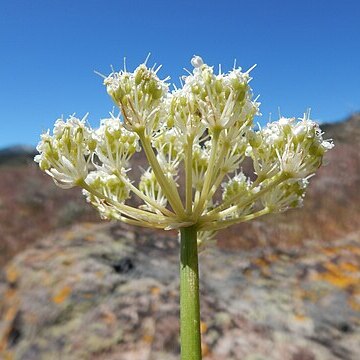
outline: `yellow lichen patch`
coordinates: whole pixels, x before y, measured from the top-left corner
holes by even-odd
[[[210,355],[210,349],[208,345],[206,343],[202,342],[201,349],[202,347],[201,351],[202,349],[202,356],[204,357]]]
[[[202,321],[200,323],[200,330],[202,334],[206,333],[206,332],[208,328],[206,323]]]
[[[325,254],[326,255],[331,256],[335,254],[337,254],[338,250],[337,248],[331,247],[332,248],[328,247],[330,248],[325,248],[321,249],[321,252]]]
[[[19,277],[19,273],[16,267],[12,264],[6,268],[6,279],[10,284],[14,284],[18,279]]]
[[[358,284],[359,280],[354,273],[358,271],[358,268],[353,264],[348,262],[344,263],[337,264],[330,261],[328,261],[322,264],[326,271],[315,275],[315,279],[325,281],[337,287],[344,289]]]
[[[329,261],[327,262],[326,262],[322,264],[325,269],[331,272],[337,273],[339,272],[339,268],[337,264],[335,264],[330,261]]]
[[[360,267],[355,265],[354,263],[346,262],[340,264],[341,269],[347,272],[360,272]]]
[[[295,321],[302,322],[304,322],[307,318],[304,314],[300,313],[298,313],[294,315],[294,317]]]
[[[348,303],[349,305],[354,311],[359,312],[360,312],[360,302],[359,302],[355,299],[351,297],[348,299]]]
[[[5,337],[3,338],[0,337],[0,356],[2,356],[1,359],[6,360],[14,360],[15,358],[13,352],[11,352],[8,350],[7,349],[6,351],[7,345],[8,347],[7,340]]]
[[[355,255],[360,255],[360,247],[352,245],[350,245],[346,247],[346,250]]]
[[[69,258],[64,258],[62,261],[62,265],[68,266],[72,264],[73,263],[73,259]]]
[[[12,322],[15,317],[18,310],[18,308],[17,306],[13,306],[9,308],[8,308],[6,312],[5,311],[4,320],[7,322]]]
[[[271,275],[270,266],[269,268],[269,263],[266,259],[262,258],[258,258],[252,261],[254,265],[256,265],[259,269],[262,275],[266,277],[270,276]]]
[[[148,344],[152,344],[153,340],[154,340],[154,336],[150,334],[144,334],[142,338],[143,341]]]
[[[352,285],[356,285],[358,281],[359,280],[355,278],[347,275],[341,272],[326,272],[324,273],[318,274],[318,280],[322,280],[327,282],[337,287],[344,289]]]
[[[150,290],[151,294],[156,296],[160,294],[160,288],[155,286],[152,286]]]
[[[0,332],[0,354],[2,354],[5,350],[7,348],[9,336],[11,332],[12,326],[12,324],[18,312],[18,305],[17,307],[18,302],[15,302],[15,303],[11,305],[7,311],[5,312],[4,317],[5,325],[2,332]]]
[[[66,240],[70,240],[69,241],[74,239],[75,235],[75,232],[71,230],[67,231],[64,235],[64,239]]]
[[[14,360],[15,358],[13,353],[8,351],[7,351],[2,355],[4,356],[4,360]]]
[[[90,241],[90,242],[95,240],[96,238],[94,235],[90,234],[86,235],[84,238],[84,240],[89,241]]]
[[[61,304],[62,303],[68,298],[71,293],[71,287],[67,285],[62,288],[53,296],[52,301],[57,304]]]
[[[355,285],[351,292],[353,296],[357,297],[359,300],[360,302],[360,280],[359,282],[356,287]]]
[[[4,356],[4,350],[6,349],[7,345],[6,338],[0,334],[0,355],[3,354]]]
[[[11,300],[15,297],[16,293],[16,290],[11,288],[7,288],[9,289],[6,289],[4,296],[5,300]]]
[[[267,267],[268,266],[268,262],[261,258],[256,258],[258,259],[254,259],[253,262],[255,265],[261,268],[263,267]]]

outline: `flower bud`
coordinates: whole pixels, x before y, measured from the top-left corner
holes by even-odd
[[[195,56],[191,59],[191,63],[194,68],[198,68],[202,66],[204,64],[203,59],[199,56],[193,55]]]

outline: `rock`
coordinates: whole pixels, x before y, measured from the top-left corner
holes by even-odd
[[[176,236],[162,235],[151,231],[135,230],[124,225],[104,223],[100,225],[78,225],[65,232],[56,233],[19,254],[9,263],[0,281],[0,349],[4,359],[29,360],[49,359],[86,360],[135,360],[139,359],[172,360],[179,356],[178,292],[178,245]],[[261,360],[328,360],[337,359],[354,360],[360,358],[360,234],[353,234],[340,242],[329,245],[310,242],[300,249],[265,248],[246,251],[212,249],[200,255],[201,271],[201,286],[202,324],[204,360]]]

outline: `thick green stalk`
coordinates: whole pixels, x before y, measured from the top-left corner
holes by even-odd
[[[201,360],[201,345],[200,322],[199,284],[198,258],[197,243],[197,231],[195,226],[181,228],[181,243],[180,266],[180,327],[181,349],[181,360]]]

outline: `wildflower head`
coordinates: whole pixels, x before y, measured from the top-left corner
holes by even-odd
[[[195,108],[205,125],[210,131],[228,129],[235,126],[239,126],[248,120],[251,121],[253,117],[257,114],[258,106],[256,102],[251,100],[252,96],[251,90],[248,83],[251,79],[249,72],[242,73],[240,68],[231,70],[227,75],[220,72],[216,75],[213,68],[203,62],[199,56],[195,56],[192,60],[192,64],[194,67],[193,73],[184,78],[184,85],[180,92],[184,100],[180,103],[185,107]]]
[[[257,174],[266,177],[270,176],[281,171],[288,174],[291,178],[305,178],[310,175],[314,174],[318,167],[321,165],[323,156],[327,150],[331,149],[334,145],[329,141],[323,140],[321,131],[318,125],[309,119],[305,115],[296,122],[295,118],[281,118],[277,121],[269,124],[263,129],[256,133],[252,133],[250,144],[249,153],[253,160],[255,165]]]
[[[69,188],[75,186],[80,181],[85,179],[88,173],[88,161],[94,148],[94,142],[91,130],[86,126],[85,122],[86,116],[81,120],[71,115],[65,122],[63,119],[56,120],[52,136],[49,131],[41,136],[41,140],[36,148],[39,153],[34,160],[39,163],[40,168],[51,176],[58,185],[64,188]]]
[[[149,132],[157,129],[160,124],[161,119],[161,105],[168,92],[168,84],[158,78],[157,73],[159,69],[149,68],[145,64],[141,64],[132,72],[123,71],[111,73],[104,81],[108,93],[116,104],[120,109],[123,116],[124,125],[131,131],[137,131],[140,129],[146,128]]]
[[[170,91],[168,83],[157,76],[159,68],[150,68],[143,63],[132,72],[125,70],[111,73],[104,81],[108,93],[120,110],[119,116],[114,115],[101,121],[100,127],[96,130],[91,129],[85,122],[72,116],[66,120],[57,120],[52,134],[48,132],[42,135],[35,160],[39,163],[41,169],[50,175],[59,186],[66,187],[79,186],[90,203],[97,208],[103,218],[119,220],[136,225],[166,229],[196,226],[199,234],[198,240],[200,249],[208,245],[219,229],[273,212],[280,212],[302,205],[309,179],[322,163],[324,154],[333,147],[332,141],[325,141],[319,126],[305,115],[299,119],[283,117],[258,130],[253,126],[255,116],[259,114],[259,103],[254,99],[250,84],[250,70],[244,72],[239,68],[235,68],[226,73],[216,72],[197,55],[191,61],[193,69],[183,80],[182,87]],[[136,182],[130,166],[132,156],[142,150],[149,164]],[[242,164],[246,158],[252,160],[254,172],[252,176],[243,173]]]
[[[137,134],[126,129],[121,122],[119,118],[112,117],[107,119],[102,120],[99,128],[93,133],[94,143],[95,144],[94,152],[99,160],[98,164],[95,160],[94,163],[97,167],[101,167],[110,173],[117,171],[121,172],[129,166],[129,161],[136,151],[140,151],[139,140]]]

